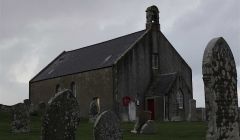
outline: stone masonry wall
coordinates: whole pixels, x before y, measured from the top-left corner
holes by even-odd
[[[89,107],[90,102],[91,102],[93,97],[99,97],[100,99],[100,106],[101,111],[103,111],[107,109],[111,109],[113,105],[113,99],[112,92],[113,94],[112,83],[112,67],[108,67],[108,68],[99,69],[97,70],[89,71],[82,73],[71,75],[61,77],[42,81],[31,83],[30,84],[30,99],[33,104],[36,105],[43,101],[43,102],[47,103],[49,99],[55,95],[56,87],[58,83],[62,89],[70,89],[71,83],[71,82],[75,82],[76,86],[77,99],[79,103],[80,107],[81,117],[88,117]]]

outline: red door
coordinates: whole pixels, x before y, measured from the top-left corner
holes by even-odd
[[[147,102],[148,107],[148,111],[149,111],[153,112],[151,114],[151,120],[154,120],[155,116],[155,112],[154,99],[148,99]]]

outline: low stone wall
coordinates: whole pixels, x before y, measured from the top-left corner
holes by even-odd
[[[205,108],[196,108],[196,121],[206,121],[206,115]]]
[[[4,105],[0,104],[0,112],[10,112],[12,107],[13,106]]]

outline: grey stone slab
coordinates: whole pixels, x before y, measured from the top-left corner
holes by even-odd
[[[152,120],[148,120],[142,127],[140,131],[140,134],[155,134],[156,132],[156,125],[154,121]]]
[[[104,111],[98,116],[94,124],[93,133],[94,131],[94,140],[121,140],[123,139],[122,132],[120,128],[120,121],[119,119],[114,112],[110,111]]]
[[[55,95],[48,103],[46,111],[44,117],[43,115],[42,130],[42,140],[75,140],[75,136],[76,128],[78,127],[80,119],[80,112],[78,103],[76,99],[70,90],[63,90]]]
[[[30,131],[30,117],[28,107],[23,103],[19,103],[11,107],[11,129],[13,133],[26,133]]]
[[[206,111],[208,123],[208,128],[206,138],[208,140],[239,140],[238,110],[237,85],[237,76],[236,67],[233,55],[230,48],[225,40],[221,37],[215,38],[210,41],[207,46],[204,53],[202,66],[203,78],[205,89],[205,97]]]

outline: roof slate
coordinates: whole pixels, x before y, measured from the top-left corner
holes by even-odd
[[[147,30],[143,30],[137,32],[120,37],[111,40],[96,44],[86,47],[70,51],[64,52],[58,56],[55,60],[48,65],[38,74],[29,82],[34,82],[48,79],[62,76],[92,70],[107,67],[113,65],[116,60],[136,42],[136,40],[140,38],[146,31]]]

